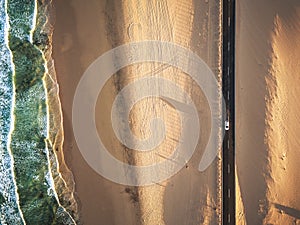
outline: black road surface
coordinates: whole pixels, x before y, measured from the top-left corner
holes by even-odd
[[[223,64],[222,89],[223,95],[225,100],[226,108],[225,120],[229,121],[229,130],[225,130],[225,135],[223,145],[223,215],[223,225],[236,225],[235,216],[235,141],[235,109],[234,105],[235,101],[235,0],[223,0]]]

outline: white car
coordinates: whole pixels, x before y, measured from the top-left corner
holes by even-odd
[[[228,131],[229,129],[229,121],[227,119],[225,122],[225,130]]]

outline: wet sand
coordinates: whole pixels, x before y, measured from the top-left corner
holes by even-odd
[[[64,145],[65,158],[74,175],[76,193],[79,200],[81,219],[84,224],[219,224],[220,220],[221,204],[220,199],[221,189],[220,180],[221,160],[217,158],[207,170],[201,174],[198,170],[198,165],[205,147],[208,136],[209,124],[209,113],[203,94],[187,75],[173,68],[165,68],[155,64],[144,64],[140,66],[133,65],[121,70],[110,79],[100,94],[96,108],[96,122],[99,134],[104,143],[115,157],[127,163],[142,165],[165,160],[158,155],[171,153],[176,139],[180,133],[176,112],[162,101],[157,99],[148,99],[144,102],[139,103],[132,111],[132,118],[134,122],[133,130],[139,136],[147,136],[147,132],[140,132],[147,129],[147,119],[159,114],[166,120],[167,138],[161,145],[151,153],[142,155],[122,147],[118,142],[113,132],[110,122],[110,111],[115,95],[127,84],[154,71],[161,76],[174,81],[191,95],[199,109],[201,128],[201,135],[196,152],[187,167],[166,182],[145,187],[126,187],[106,180],[91,169],[82,157],[75,142],[71,123],[72,117],[72,103],[75,90],[80,78],[89,65],[102,54],[112,48],[130,41],[147,40],[151,39],[175,42],[196,52],[210,67],[220,81],[221,49],[220,6],[217,1],[139,1],[89,1],[89,5],[80,0],[66,1],[54,0],[56,19],[53,38],[53,54],[58,80],[63,113],[65,138]],[[179,78],[174,79],[174,73]]]
[[[81,1],[53,1],[56,17],[56,23],[54,27],[53,42],[53,56],[55,63],[55,67],[60,88],[60,95],[63,113],[64,137],[64,143],[63,147],[66,161],[74,175],[76,194],[79,201],[81,222],[84,224],[122,224],[124,220],[128,224],[138,224],[138,212],[126,194],[123,186],[115,184],[103,178],[91,169],[83,158],[78,149],[74,139],[71,121],[73,96],[78,82],[85,69],[91,63],[100,55],[111,48],[106,37],[104,24],[102,24],[103,29],[94,29],[100,22],[106,20],[98,16],[103,16],[100,10],[104,8],[103,3],[96,1],[86,4]],[[99,15],[91,13],[99,11]],[[94,21],[99,21],[96,25]]]
[[[236,113],[237,125],[236,129],[237,159],[237,168],[240,184],[242,205],[245,211],[246,224],[298,224],[300,204],[299,199],[299,175],[298,171],[299,145],[297,138],[299,134],[299,103],[296,99],[299,95],[298,80],[299,66],[299,1],[239,1],[237,15],[237,64],[236,68],[237,74],[237,92]],[[243,218],[237,224],[244,224]],[[243,211],[242,206],[237,210]]]

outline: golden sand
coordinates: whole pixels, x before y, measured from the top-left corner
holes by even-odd
[[[89,5],[80,0],[70,1],[58,1],[54,1],[56,8],[56,24],[54,32],[54,60],[60,86],[60,96],[62,101],[65,135],[64,150],[67,163],[71,167],[76,183],[76,189],[80,202],[82,221],[86,224],[197,224],[216,224],[220,222],[221,214],[221,161],[219,156],[207,170],[201,174],[198,170],[198,165],[206,145],[209,133],[209,111],[203,94],[197,85],[185,74],[177,69],[153,63],[144,63],[140,65],[131,65],[121,70],[110,79],[100,93],[96,108],[96,124],[100,136],[108,150],[118,159],[129,164],[145,165],[164,160],[173,151],[180,134],[180,126],[177,112],[170,105],[158,98],[147,98],[137,103],[131,111],[130,118],[130,123],[133,133],[142,138],[149,136],[149,122],[152,117],[160,116],[165,119],[166,131],[166,138],[160,147],[150,152],[142,154],[123,147],[117,140],[110,123],[110,112],[113,101],[116,95],[122,88],[136,79],[150,74],[164,77],[174,82],[188,93],[198,106],[201,128],[201,135],[197,149],[187,168],[183,169],[171,179],[165,182],[145,187],[126,187],[110,182],[94,172],[83,159],[76,145],[73,135],[71,122],[73,95],[80,78],[89,65],[98,57],[109,49],[131,41],[153,40],[170,41],[181,45],[195,52],[209,65],[219,81],[221,74],[221,19],[221,6],[219,1],[209,1],[204,2],[167,0],[161,1],[140,1],[136,0],[112,1],[89,1]]]
[[[241,193],[240,186],[237,174],[237,170],[236,172],[236,177],[235,175],[236,183],[236,208],[235,212],[236,218],[236,224],[239,225],[247,225],[246,219],[245,216],[245,212],[244,205]]]
[[[299,223],[299,178],[297,158],[299,158],[299,144],[298,140],[299,132],[299,121],[298,117],[299,107],[298,99],[299,93],[298,83],[299,63],[299,1],[295,0],[280,1],[276,2],[268,0],[264,1],[254,0],[250,1],[237,1],[237,13],[236,78],[236,151],[237,173],[241,195],[237,200],[238,211],[244,212],[247,224],[295,224]],[[244,220],[238,222],[244,223]]]
[[[181,1],[176,2],[174,1],[139,1],[127,0],[123,2],[124,12],[124,25],[129,25],[123,37],[125,42],[143,40],[157,40],[174,42],[185,46],[189,45],[191,37],[191,30],[186,29],[193,19],[193,8],[192,1],[185,2]],[[148,122],[146,118],[153,118],[163,113],[162,118],[166,121],[167,127],[166,139],[159,148],[153,151],[149,154],[134,154],[135,162],[144,165],[161,161],[162,155],[167,157],[173,151],[176,144],[171,138],[178,140],[180,137],[180,125],[176,112],[171,112],[170,106],[164,106],[163,102],[154,98],[145,100],[139,111],[132,109],[132,117],[135,122],[133,125],[133,131],[141,130],[139,131],[147,130]],[[163,197],[165,184],[138,188],[142,224],[148,225],[153,224],[157,224],[161,225],[165,224],[163,217],[164,210]],[[138,67],[131,67],[125,72],[128,74],[136,74],[133,78],[124,80],[125,83],[129,82],[142,76],[147,73],[158,70],[158,75],[176,82],[175,74],[181,73],[171,68],[165,68],[159,69],[159,65],[151,64],[153,65],[142,65]],[[138,131],[137,136],[149,136],[149,134],[143,135]],[[138,26],[138,30],[135,32],[135,26]],[[185,84],[186,82],[183,77],[182,83]],[[183,27],[184,32],[180,31],[181,27]],[[156,109],[152,110],[155,105]]]
[[[300,151],[299,131],[300,123],[299,113],[300,109],[299,99],[300,91],[299,87],[300,55],[300,7],[292,11],[289,17],[284,20],[278,14],[274,20],[274,31],[272,35],[272,50],[273,48],[271,67],[269,75],[266,79],[268,94],[266,97],[267,104],[266,127],[265,137],[268,147],[270,175],[267,179],[268,188],[267,197],[269,203],[267,215],[263,224],[298,224],[300,221],[300,204],[299,202],[300,196],[299,190],[300,184],[299,163]]]

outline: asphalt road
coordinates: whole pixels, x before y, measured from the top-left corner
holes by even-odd
[[[226,108],[225,120],[229,120],[229,130],[225,131],[225,135],[223,145],[223,216],[223,225],[236,225],[235,216],[235,141],[235,104],[234,106],[235,100],[235,0],[224,0],[223,3],[223,69],[222,89],[225,100]]]

